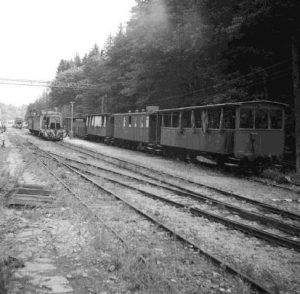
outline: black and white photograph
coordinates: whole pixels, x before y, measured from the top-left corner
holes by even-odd
[[[300,0],[9,0],[0,0],[0,294],[300,294]]]

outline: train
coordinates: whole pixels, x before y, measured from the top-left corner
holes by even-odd
[[[284,132],[285,112],[286,104],[265,100],[249,101],[165,109],[160,109],[156,107],[148,107],[144,110],[124,113],[97,113],[78,118],[73,118],[73,132],[75,136],[86,139],[103,142],[109,144],[143,151],[151,153],[177,157],[194,161],[200,156],[211,160],[220,165],[235,166],[260,172],[266,167],[273,163],[279,163],[283,157],[285,136]],[[67,116],[64,120],[65,129],[70,130],[71,118]]]
[[[56,141],[61,141],[66,135],[66,133],[62,126],[62,113],[55,111],[42,111],[39,113],[32,113],[27,119],[28,128],[31,134],[42,137],[47,140]]]
[[[23,121],[24,121],[23,118],[15,118],[14,123],[14,125],[13,126],[18,129],[22,129]]]

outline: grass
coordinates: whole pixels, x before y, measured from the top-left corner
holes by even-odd
[[[275,293],[277,294],[284,293],[288,290],[288,286],[286,282],[279,274],[272,272],[269,270],[265,269],[261,269],[259,273],[257,272],[252,264],[248,264],[246,265],[245,266],[244,271],[248,276],[252,277],[259,276],[260,281],[264,284],[268,285],[269,289],[270,289]],[[247,292],[246,292],[244,293],[249,293]]]
[[[128,290],[135,291],[140,291],[144,293],[174,293],[178,292],[174,286],[164,277],[164,273],[160,270],[158,268],[155,262],[155,259],[153,258],[148,259],[146,263],[141,260],[137,252],[129,252],[121,257],[119,261],[122,266],[120,269],[120,273],[123,278],[129,282]]]
[[[174,242],[172,250],[166,255],[150,249],[145,247],[132,247],[128,249],[121,244],[116,242],[115,237],[105,230],[102,229],[95,232],[94,237],[91,243],[91,247],[94,251],[93,254],[95,254],[92,258],[99,261],[99,265],[101,264],[106,271],[109,277],[111,276],[116,277],[118,283],[123,284],[120,288],[131,293],[175,293],[203,293],[208,293],[211,289],[206,285],[206,281],[199,280],[191,273],[187,271],[189,264],[194,264],[194,260],[191,255],[190,249],[188,254],[182,252],[182,249],[177,242]],[[244,294],[252,293],[250,286],[239,278],[236,277],[233,288],[238,289],[239,293]],[[186,281],[187,284],[183,290],[181,283],[182,279]],[[228,276],[225,272],[223,276]]]
[[[260,276],[262,280],[269,284],[274,293],[279,294],[287,291],[288,289],[288,287],[286,283],[278,274],[272,273],[269,271],[265,269],[263,269]]]
[[[125,285],[127,291],[142,293],[181,293],[171,284],[173,284],[166,276],[164,269],[157,264],[157,257],[147,248],[134,248],[136,247],[127,248],[119,242],[117,242],[115,237],[105,229],[98,229],[97,234],[96,231],[90,245],[93,250],[94,259],[100,260],[109,275],[117,276]]]
[[[261,173],[262,177],[272,180],[279,184],[286,184],[295,183],[299,185],[300,183],[300,176],[298,175],[293,171],[282,172],[277,169],[272,168],[268,168]]]

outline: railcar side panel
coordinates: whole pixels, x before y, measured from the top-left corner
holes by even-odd
[[[223,154],[231,154],[233,151],[233,131],[208,130],[205,134],[202,129],[198,129],[186,128],[181,130],[177,128],[167,128],[163,127],[161,134],[161,144],[166,146],[192,150],[202,152],[207,152]]]
[[[101,137],[106,137],[106,127],[87,127],[87,135],[89,135]]]
[[[152,142],[153,138],[149,135],[156,131],[151,128],[155,128],[154,124],[150,123],[150,117],[147,113],[138,114],[134,114],[115,115],[114,128],[114,137],[118,139],[126,140],[130,141],[148,143]]]
[[[239,119],[235,136],[235,142],[234,155],[238,158],[248,157],[251,160],[258,157],[278,157],[283,155],[284,147],[284,111],[282,106],[274,105],[261,102],[251,105],[244,105],[239,109],[238,114]]]
[[[113,135],[113,123],[111,120],[111,116],[110,114],[106,114],[104,115],[91,115],[87,116],[86,123],[86,130],[87,136],[91,136],[103,138],[108,137],[112,137]]]
[[[234,153],[237,158],[241,158],[247,156],[251,156],[255,153],[255,156],[278,156],[283,154],[284,146],[284,133],[280,130],[255,130],[251,131],[247,130],[237,130],[235,136],[235,144]]]

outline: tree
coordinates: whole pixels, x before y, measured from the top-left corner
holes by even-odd
[[[69,69],[73,66],[73,61],[69,61],[62,59],[59,64],[59,65],[57,69],[57,73],[59,73],[65,71]]]
[[[295,126],[296,148],[296,170],[300,175],[300,83],[299,78],[300,80],[299,69],[299,39],[298,41],[295,35],[293,35],[292,38],[292,51],[293,73],[293,83],[295,106],[294,105],[295,111]]]
[[[80,67],[82,64],[81,65],[81,60],[79,54],[77,53],[74,58],[74,63],[76,67]]]
[[[300,120],[299,115],[300,111],[299,100],[299,58],[298,60],[300,28],[298,17],[300,13],[300,2],[291,0],[282,1],[278,0],[268,1],[261,0],[255,1],[244,0],[239,3],[236,15],[241,20],[238,30],[239,34],[235,35],[229,45],[229,49],[226,56],[228,60],[228,65],[227,69],[229,73],[238,72],[237,77],[247,74],[247,76],[238,79],[239,83],[237,86],[242,88],[248,92],[248,96],[255,98],[266,98],[283,102],[289,104],[293,111],[292,115],[288,117],[286,133],[288,138],[293,137],[293,142],[287,142],[297,157],[297,170],[300,170],[299,155],[300,157]]]

